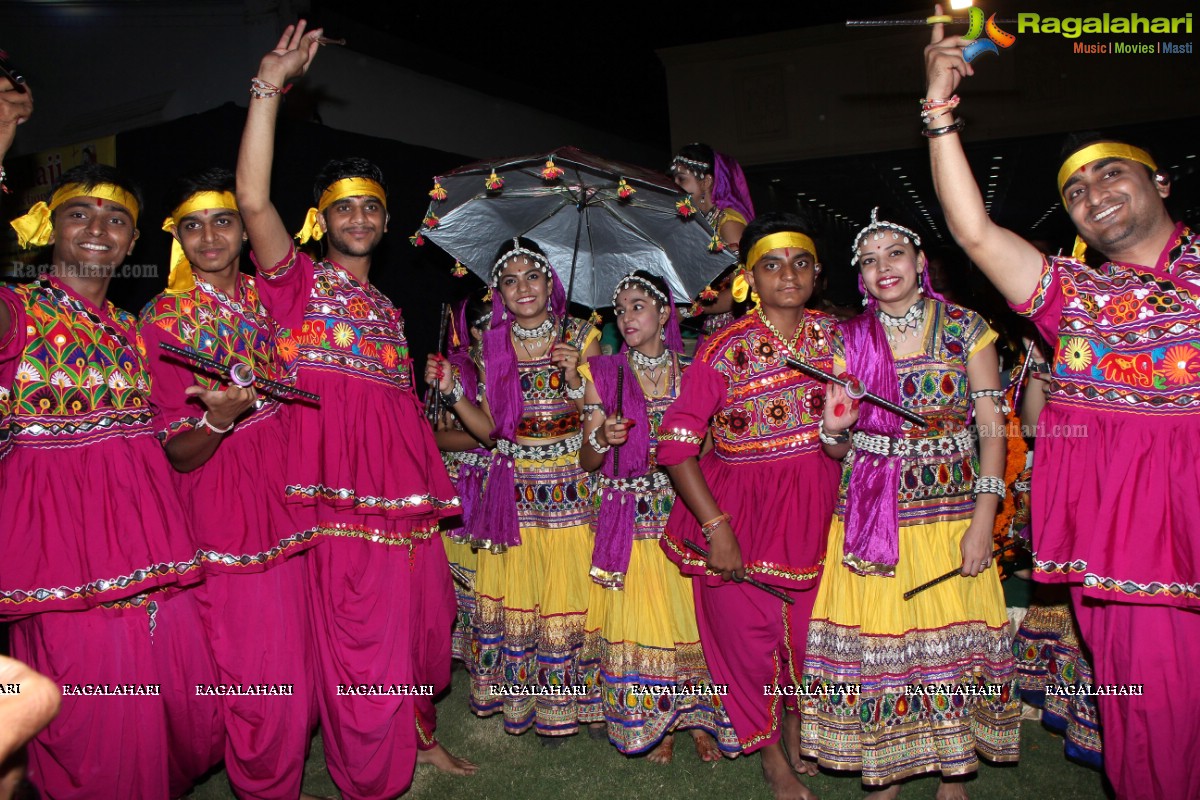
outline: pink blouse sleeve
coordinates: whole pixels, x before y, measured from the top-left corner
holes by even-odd
[[[174,337],[163,331],[151,320],[141,324],[140,335],[145,345],[147,368],[151,378],[151,400],[155,408],[155,422],[160,438],[165,441],[181,433],[197,428],[205,408],[199,401],[186,395],[185,390],[197,383],[190,368],[178,362],[158,344],[164,341],[177,347],[184,345]]]
[[[15,294],[8,288],[0,286],[0,302],[4,303],[9,313],[10,329],[0,341],[0,391],[8,391],[14,386],[18,362],[25,349],[27,340],[27,324],[23,305]]]
[[[1058,340],[1060,319],[1065,300],[1062,285],[1065,273],[1063,260],[1053,257],[1044,257],[1042,271],[1033,295],[1022,304],[1009,304],[1015,312],[1031,319],[1047,341],[1053,343]]]
[[[287,256],[278,263],[269,267],[263,267],[251,253],[258,277],[257,286],[260,297],[265,307],[281,328],[298,330],[302,327],[307,300],[311,292],[314,275],[314,264],[307,254],[297,251],[293,244]]]
[[[727,395],[727,382],[723,375],[704,362],[698,360],[686,370],[682,378],[680,395],[666,411],[658,432],[657,462],[665,466],[677,465],[690,457],[697,456],[709,428],[709,421],[721,407]]]

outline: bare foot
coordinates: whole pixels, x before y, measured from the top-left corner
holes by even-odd
[[[935,800],[969,800],[965,785],[961,782],[948,782],[944,780],[940,782],[939,787],[935,795]]]
[[[697,754],[703,763],[713,763],[721,760],[722,756],[714,738],[708,732],[698,729],[692,729],[691,732]]]
[[[667,734],[659,744],[646,755],[646,760],[652,763],[663,765],[671,763],[673,759],[674,734]]]
[[[426,750],[418,750],[417,757],[417,764],[430,764],[440,771],[445,773],[464,776],[474,775],[478,771],[478,766],[468,760],[454,756],[439,743],[435,743],[433,748]]]
[[[811,777],[817,775],[819,771],[816,762],[802,758],[800,754],[801,748],[801,719],[799,715],[785,711],[783,723],[783,732],[782,741],[792,769],[796,772]]]
[[[901,784],[895,783],[883,789],[869,792],[866,796],[866,800],[894,800],[899,795],[901,788]]]
[[[817,796],[797,779],[779,741],[760,749],[763,775],[776,800],[817,800]]]

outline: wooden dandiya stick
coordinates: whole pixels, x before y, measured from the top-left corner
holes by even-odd
[[[961,566],[914,588],[908,591],[903,594],[903,599],[907,601],[916,595],[943,582],[961,574]],[[998,558],[1003,552],[1003,547],[996,547],[989,558]]]
[[[162,341],[160,347],[173,354],[189,361],[227,380],[234,385],[244,388],[252,386],[277,399],[283,400],[298,397],[320,403],[320,395],[297,389],[282,383],[257,376],[247,364],[239,363],[230,366],[216,361],[188,348],[181,348]]]
[[[854,400],[863,399],[888,410],[923,428],[929,428],[928,423],[919,415],[897,404],[893,403],[865,390],[856,378],[841,379],[813,365],[792,357],[786,357],[784,360],[787,365],[820,380],[837,384],[845,388],[849,397]]]
[[[785,593],[756,579],[749,577],[745,577],[744,582],[754,587],[766,592],[790,605],[794,603],[794,599]],[[707,550],[698,544],[689,540],[684,540],[684,545],[706,559],[710,558]]]

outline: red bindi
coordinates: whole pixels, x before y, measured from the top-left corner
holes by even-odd
[[[209,213],[209,209],[204,209],[203,212],[203,213],[206,217]]]
[[[96,204],[98,208],[102,207],[104,201],[100,198],[96,198]]]

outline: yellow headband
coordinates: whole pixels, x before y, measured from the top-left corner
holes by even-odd
[[[53,231],[52,212],[66,202],[77,197],[90,197],[111,201],[124,207],[130,214],[136,228],[139,209],[138,203],[132,194],[112,183],[99,183],[89,188],[79,182],[62,185],[53,195],[48,206],[43,200],[34,204],[28,212],[10,223],[16,232],[20,246],[24,248],[45,246],[49,242]]]
[[[744,302],[749,293],[749,284],[745,275],[763,255],[772,250],[780,248],[794,248],[804,250],[812,254],[815,260],[817,256],[815,244],[811,238],[801,233],[793,231],[785,231],[767,235],[759,239],[751,249],[742,268],[734,278],[731,289],[734,299],[738,302]]]
[[[1098,142],[1080,149],[1067,158],[1060,168],[1058,175],[1058,183],[1064,207],[1068,205],[1064,191],[1066,182],[1073,173],[1089,163],[1105,158],[1118,158],[1130,160],[1143,164],[1153,171],[1157,171],[1157,165],[1147,152],[1134,146],[1117,142]],[[1086,252],[1086,244],[1081,236],[1077,236],[1072,251],[1072,258],[1083,262]]]
[[[1067,203],[1064,191],[1066,182],[1072,174],[1084,166],[1094,161],[1106,158],[1118,158],[1130,160],[1146,165],[1153,171],[1157,171],[1157,165],[1148,153],[1140,148],[1117,142],[1098,142],[1080,149],[1067,158],[1058,171],[1058,186],[1065,207]]]
[[[301,244],[307,243],[310,239],[319,241],[325,233],[317,223],[317,215],[323,212],[331,205],[345,198],[359,196],[371,196],[379,199],[386,210],[386,193],[380,184],[368,178],[358,177],[339,179],[331,184],[322,194],[316,208],[310,208],[301,231],[296,234]]]
[[[173,234],[184,217],[201,211],[220,209],[238,210],[235,194],[228,191],[201,191],[195,193],[171,212],[171,216],[165,219],[162,226],[163,231]],[[178,238],[172,235],[170,265],[167,292],[171,294],[181,294],[191,291],[195,286],[195,280],[189,263]]]

